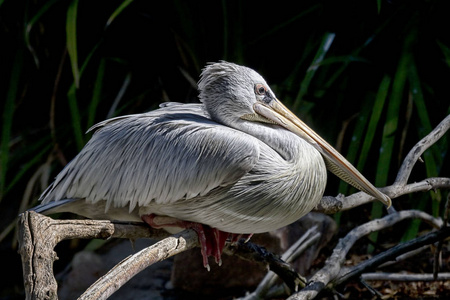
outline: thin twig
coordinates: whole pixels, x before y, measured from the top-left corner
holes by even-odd
[[[437,278],[441,263],[440,262],[442,261],[441,257],[441,253],[443,244],[443,240],[440,240],[437,245],[434,257],[434,261],[433,270],[434,278]],[[448,219],[448,215],[450,196],[450,192],[447,196],[446,202],[444,208],[444,214],[443,225],[441,226],[446,227],[447,225]]]
[[[439,123],[430,133],[423,138],[413,147],[405,158],[400,168],[396,179],[393,185],[398,185],[402,186],[406,185],[408,179],[415,164],[424,151],[437,142],[447,131],[450,127],[450,114],[444,120]]]
[[[365,273],[361,275],[362,279],[369,281],[441,281],[445,280],[446,281],[450,280],[450,273],[446,272],[447,273],[439,273],[437,278],[435,279],[433,274],[403,274],[393,273],[378,272],[374,273]]]
[[[429,246],[427,245],[422,247],[421,247],[408,252],[403,254],[396,257],[395,261],[388,261],[380,265],[379,268],[384,268],[408,259],[415,256],[420,254],[423,252],[428,250],[429,248]]]

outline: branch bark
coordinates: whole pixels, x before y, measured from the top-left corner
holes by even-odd
[[[181,232],[156,243],[151,246],[144,249],[135,254],[124,259],[106,274],[89,287],[78,299],[83,300],[106,299],[110,296],[134,276],[146,268],[155,263],[163,260],[194,247],[198,246],[198,238],[195,231],[189,229]]]
[[[363,192],[358,192],[346,197],[341,194],[335,197],[331,196],[324,196],[321,201],[314,211],[329,214],[333,214],[339,211],[343,211],[351,209],[368,203],[374,201],[374,198]],[[418,192],[423,192],[440,189],[450,189],[450,178],[444,177],[435,177],[433,178],[428,178],[418,182],[407,184],[403,186],[399,185],[392,185],[381,188],[378,188],[392,199],[394,199],[407,194]]]
[[[167,237],[169,234],[161,230],[156,230],[143,225],[123,224],[115,224],[109,221],[87,220],[55,220],[31,211],[27,211],[19,217],[19,251],[22,261],[26,299],[57,299],[57,284],[53,274],[53,262],[58,259],[56,253],[53,249],[60,241],[73,238],[90,239],[126,238],[131,239],[151,237],[156,238]]]

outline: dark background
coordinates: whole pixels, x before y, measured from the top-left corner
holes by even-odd
[[[0,183],[1,241],[0,253],[3,262],[14,262],[14,268],[8,268],[8,276],[1,282],[0,299],[23,299],[22,277],[14,227],[17,215],[25,209],[37,204],[37,197],[70,159],[76,155],[89,136],[84,134],[90,126],[111,116],[149,111],[163,101],[197,102],[197,92],[193,84],[206,63],[225,60],[248,66],[262,74],[280,99],[299,116],[354,163],[361,163],[361,171],[371,181],[380,186],[392,184],[402,160],[412,146],[448,115],[450,106],[450,20],[447,0],[399,1],[297,1],[264,3],[260,1],[133,1],[107,25],[108,18],[126,1],[99,0],[95,1],[42,0],[22,1],[0,0],[0,108],[2,112]],[[444,137],[424,155],[425,163],[415,167],[410,182],[433,176],[449,176],[448,137]],[[435,215],[441,215],[447,191],[404,196],[394,201],[397,209],[419,208]],[[382,214],[379,208],[368,205],[336,216],[343,232],[355,225]],[[81,73],[78,85],[74,79],[70,41],[74,36],[72,24],[76,24],[76,55]],[[413,237],[421,229],[420,224],[406,223],[399,226],[397,240]],[[331,175],[326,194],[348,193],[352,191]],[[335,33],[330,49],[321,53],[321,42]],[[374,135],[368,152],[362,151],[363,140],[369,133]],[[70,11],[76,12],[76,21],[72,23]],[[380,155],[380,149],[389,149],[387,154]],[[376,99],[381,99],[382,106],[376,106]],[[320,53],[324,55],[322,60],[315,60]],[[314,60],[316,72],[310,71]],[[110,110],[117,97],[117,106]]]

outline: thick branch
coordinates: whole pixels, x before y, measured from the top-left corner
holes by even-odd
[[[168,233],[161,230],[155,230],[143,225],[123,224],[115,224],[109,221],[87,220],[55,220],[31,211],[22,214],[19,218],[19,252],[22,258],[22,265],[23,269],[25,290],[27,299],[57,299],[57,284],[53,274],[53,262],[57,260],[57,256],[53,249],[61,241],[67,239],[79,238],[84,239],[107,239],[113,237],[133,239],[147,237],[159,238],[168,236]]]
[[[163,260],[182,252],[195,247],[198,245],[198,238],[196,232],[192,230],[184,230],[178,234],[174,235],[156,243],[151,246],[144,249],[135,254],[124,259],[106,274],[89,287],[78,299],[83,300],[106,299],[110,296],[134,276],[146,268],[155,263]]]

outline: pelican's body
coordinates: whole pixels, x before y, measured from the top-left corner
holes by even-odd
[[[92,138],[78,155],[65,168],[41,197],[43,203],[39,211],[53,212],[69,211],[91,218],[103,218],[121,220],[145,220],[148,215],[167,216],[184,221],[203,224],[222,232],[237,234],[250,234],[271,231],[294,222],[314,208],[323,195],[326,183],[326,166],[344,179],[386,203],[386,196],[379,192],[330,146],[280,104],[262,77],[251,69],[224,62],[208,65],[204,70],[199,85],[201,104],[187,104],[171,103],[151,112],[114,118],[94,126],[95,132]]]
[[[65,199],[82,199],[89,204],[99,205],[97,209],[74,202],[70,211],[92,218],[140,220],[140,215],[152,214],[169,216],[183,220],[205,224],[226,232],[246,234],[266,232],[292,223],[314,208],[322,196],[326,182],[326,170],[321,154],[305,141],[277,125],[259,125],[272,135],[266,141],[261,137],[225,126],[211,120],[201,104],[176,104],[147,113],[121,117],[100,123],[93,137],[78,156],[59,174],[56,180],[43,197],[43,203]],[[110,208],[122,208],[123,214],[115,216],[111,213],[122,211]]]

